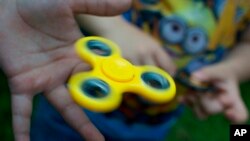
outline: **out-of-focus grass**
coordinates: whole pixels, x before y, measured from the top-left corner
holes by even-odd
[[[202,121],[196,118],[193,114],[189,108],[186,108],[184,114],[173,128],[170,133],[167,139],[169,141],[229,141],[229,131],[230,123],[221,115],[212,116],[207,119]],[[250,108],[250,82],[246,82],[246,83],[241,84],[241,92],[244,100],[249,110]],[[250,124],[250,120],[248,120],[247,124]],[[241,113],[237,113],[235,114],[239,114]]]
[[[9,90],[8,87],[6,79],[1,70],[0,72],[0,141],[12,141],[13,139],[13,137],[11,121],[10,98]]]
[[[222,115],[213,116],[204,121],[201,121],[196,118],[188,108],[186,108],[184,113],[180,119],[170,132],[168,137],[167,140],[170,141],[228,141],[229,139],[229,122],[228,122],[224,119]],[[0,141],[12,141],[13,139],[13,135],[11,125],[10,97],[7,82],[2,72],[0,72]],[[250,82],[248,82],[241,85],[241,91],[245,101],[248,107],[249,110],[250,108]],[[250,121],[248,121],[248,124],[250,124]]]

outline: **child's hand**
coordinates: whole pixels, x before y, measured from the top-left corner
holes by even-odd
[[[160,67],[165,70],[171,74],[174,74],[176,68],[172,60],[167,53],[159,43],[150,35],[146,33],[140,29],[134,26],[133,24],[126,21],[120,16],[112,17],[102,17],[85,15],[81,15],[77,17],[79,25],[85,30],[92,34],[104,37],[113,41],[119,45],[121,49],[123,56],[134,64],[137,65],[154,65]]]
[[[75,20],[75,13],[85,13],[101,15],[113,15],[123,11],[129,6],[130,0],[117,1],[113,0],[56,0],[52,1],[42,0],[6,0],[0,2],[0,64],[8,78],[11,93],[14,135],[16,141],[29,141],[30,120],[32,111],[33,96],[42,91],[46,97],[51,103],[62,115],[67,122],[87,140],[105,140],[99,132],[92,124],[80,108],[72,100],[65,85],[68,78],[74,72],[87,69],[85,64],[82,63],[75,53],[73,46],[74,42],[82,36],[81,32]]]
[[[240,95],[239,88],[239,84],[237,77],[233,75],[235,74],[230,72],[230,68],[222,63],[217,65],[207,67],[193,73],[192,78],[202,82],[208,82],[213,84],[218,90],[214,93],[209,93],[189,92],[188,94],[181,98],[181,100],[192,108],[199,118],[204,118],[210,115],[219,113],[223,113],[228,120],[234,123],[241,123],[245,122],[248,118],[248,112]]]
[[[130,25],[124,21],[124,23],[120,23],[117,29],[113,30],[113,32],[109,32],[109,34],[105,34],[104,36],[112,40],[118,44],[121,48],[123,56],[129,60],[133,63],[137,65],[154,65],[159,67],[165,70],[171,74],[175,73],[176,68],[171,58],[168,54],[159,43],[158,41],[153,38],[153,37],[137,28],[132,25]],[[123,26],[119,26],[122,24],[123,24]]]

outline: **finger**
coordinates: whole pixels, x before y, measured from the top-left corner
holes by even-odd
[[[80,73],[78,72],[88,71],[92,69],[92,65],[91,67],[88,63],[85,63],[81,61],[82,62],[80,62],[76,65],[75,66],[71,73],[71,74]]]
[[[154,57],[156,61],[158,66],[159,66],[163,69],[170,73],[173,77],[176,71],[176,67],[172,60],[164,50],[160,49],[159,50],[158,49],[154,55]]]
[[[131,57],[127,58],[133,65],[142,65],[139,58],[137,57],[139,56],[129,56]]]
[[[191,93],[193,94],[188,94],[185,98],[184,103],[190,107],[199,119],[204,119],[206,118],[208,114],[203,110],[199,102],[199,100],[196,93]]]
[[[240,114],[236,114],[234,113],[235,116],[231,119],[234,119],[231,121],[238,123],[242,123],[247,121],[248,119],[249,114],[245,104],[244,103],[240,96],[239,97],[235,99],[235,107],[233,111],[233,112],[237,112]]]
[[[230,81],[229,81],[226,89],[228,90],[227,93],[222,94],[219,99],[222,104],[224,105],[225,111],[224,113],[225,115],[231,122],[236,123],[245,123],[248,118],[248,112],[243,100],[242,99],[240,95],[240,92],[237,84],[234,83],[236,82]]]
[[[98,15],[115,15],[120,14],[129,8],[131,4],[131,0],[119,0],[121,1],[113,0],[71,0],[70,2],[72,9],[75,13],[82,13]]]
[[[196,115],[199,119],[206,119],[208,115],[202,108],[200,105],[196,104],[193,109]]]
[[[187,95],[183,97],[182,100],[184,104],[192,108],[193,108],[196,102],[196,98],[195,98],[194,94],[188,94],[190,93],[186,94]]]
[[[181,95],[177,97],[177,101],[180,103],[184,103],[185,101],[185,96],[183,95]]]
[[[217,114],[223,112],[224,108],[223,106],[218,99],[218,96],[213,94],[208,93],[206,94],[202,94],[198,95],[199,99],[200,99],[199,102],[201,106],[201,107],[206,114],[208,115],[212,115]]]
[[[216,65],[211,65],[203,68],[197,71],[193,72],[191,78],[195,78],[203,82],[210,82],[214,81],[215,82],[228,76],[227,72],[226,72],[224,67],[226,66],[219,64],[214,64]]]
[[[182,94],[179,96],[178,96],[177,100],[181,103],[186,104],[184,105],[188,105],[188,100],[189,96],[192,96],[194,92],[193,91],[188,89],[187,91],[181,93],[184,93]]]
[[[226,110],[225,111],[224,113],[227,118],[233,123],[240,124],[240,123],[244,123],[248,120],[249,116],[249,114],[245,106],[241,105],[238,105],[234,108],[230,108]]]
[[[30,96],[27,94],[12,94],[12,104],[13,128],[15,141],[28,141],[30,140],[29,136],[30,128],[30,121],[32,110],[32,97],[28,97]]]
[[[230,94],[228,94],[222,93],[224,94],[220,94],[220,97],[219,95],[218,99],[223,106],[225,110],[226,109],[231,108],[234,102],[233,99],[228,95]]]
[[[140,64],[143,65],[149,65],[156,66],[156,64],[152,57],[151,56],[147,56],[147,57],[142,56],[140,59]]]
[[[85,115],[80,107],[76,105],[70,96],[66,88],[62,85],[47,93],[45,95],[50,102],[61,114],[67,123],[69,123],[74,129],[80,133],[82,137],[89,141],[103,141],[104,139],[104,137],[102,135],[90,121],[86,115]]]

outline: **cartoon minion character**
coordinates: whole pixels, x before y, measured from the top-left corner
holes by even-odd
[[[177,84],[177,93],[181,93],[189,88],[194,88],[197,90],[208,90],[206,86],[194,84],[189,78],[189,74],[200,68],[220,61],[227,50],[233,45],[236,40],[236,35],[239,29],[242,31],[245,25],[241,23],[248,21],[246,17],[250,17],[247,6],[248,2],[244,4],[244,0],[133,0],[133,8],[123,15],[127,20],[149,33],[158,40],[172,57],[176,64],[179,68],[180,72],[177,78],[180,80],[180,85]],[[116,110],[110,113],[106,113],[105,115],[93,113],[87,114],[91,118],[95,118],[99,121],[104,121],[100,127],[109,135],[110,134],[120,139],[129,140],[135,137],[145,140],[163,139],[177,119],[182,111],[182,107],[175,99],[167,103],[159,104],[151,103],[144,99],[134,94],[125,94],[121,106]],[[152,134],[156,135],[153,138]]]
[[[204,86],[200,84],[195,84],[190,80],[189,75],[194,71],[203,67],[217,62],[223,59],[224,54],[231,48],[236,41],[238,33],[244,29],[247,17],[249,17],[249,2],[246,0],[234,1],[236,0],[216,0],[212,1],[202,0],[142,0],[138,1],[135,1],[135,11],[133,15],[140,15],[138,16],[134,16],[134,22],[143,29],[151,34],[162,43],[163,46],[172,57],[180,71],[178,72],[176,77],[178,81],[192,89],[199,90],[208,90],[207,86]]]
[[[201,91],[211,91],[216,90],[209,84],[204,84],[191,79],[190,77],[191,73],[205,66],[221,61],[226,53],[233,45],[236,41],[239,30],[242,31],[249,16],[249,4],[243,0],[239,1],[231,0],[216,0],[212,1],[204,0],[138,0],[133,3],[134,8],[131,13],[131,18],[132,22],[145,31],[149,33],[159,41],[171,56],[179,69],[175,77],[177,84],[177,95],[183,94],[186,90],[191,89]],[[131,117],[131,119],[140,117],[144,118],[148,116],[150,120],[155,119],[159,121],[159,118],[162,113],[168,113],[175,110],[178,106],[176,99],[168,103],[159,105],[154,105],[134,96],[129,96],[124,98],[125,99],[121,109],[126,115],[126,117]],[[145,117],[132,114],[130,113],[137,113],[140,115],[147,115]],[[130,111],[141,111],[139,112],[132,112]]]

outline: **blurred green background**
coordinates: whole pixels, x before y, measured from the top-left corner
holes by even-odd
[[[173,128],[169,134],[168,138],[166,139],[169,141],[229,141],[229,123],[228,121],[224,119],[222,115],[219,115],[213,116],[204,121],[201,121],[194,116],[190,110],[190,109],[186,108],[184,113],[177,123]],[[6,79],[1,70],[0,73],[0,141],[12,141],[13,139],[13,135],[11,125],[11,121],[10,100],[10,96]],[[241,92],[248,107],[250,110],[250,82],[247,82],[241,85]],[[248,124],[250,124],[250,121],[248,121]]]

